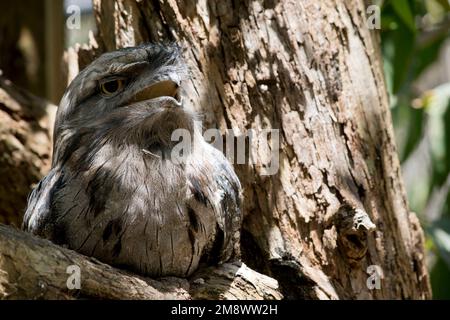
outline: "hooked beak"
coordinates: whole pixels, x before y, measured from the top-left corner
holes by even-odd
[[[140,91],[136,93],[130,102],[132,103],[159,98],[165,98],[169,100],[173,100],[172,102],[177,106],[181,106],[181,99],[179,89],[179,85],[177,82],[170,80],[165,80],[154,83],[149,86],[144,88]]]

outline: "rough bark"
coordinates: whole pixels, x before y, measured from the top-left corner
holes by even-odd
[[[36,95],[44,97],[54,103],[58,102],[64,89],[62,79],[60,57],[64,49],[63,8],[63,0],[49,1],[19,0],[13,3],[5,2],[0,2],[0,69],[7,78],[17,85]]]
[[[277,281],[253,271],[241,263],[225,264],[217,267],[204,269],[190,279],[184,279],[169,277],[155,280],[141,277],[119,270],[102,263],[95,259],[85,257],[75,252],[53,244],[46,240],[36,238],[28,234],[0,224],[0,299],[74,299],[78,298],[105,299],[237,299],[281,299]],[[73,265],[80,267],[80,289],[69,290],[67,284],[69,277],[72,273],[68,267]]]
[[[0,6],[0,68],[6,76],[16,84],[31,91],[35,94],[45,95],[45,80],[43,81],[45,73],[45,69],[43,64],[39,64],[39,60],[43,58],[45,53],[45,35],[42,20],[45,10],[41,3],[31,0],[17,1],[14,5],[4,2]]]
[[[423,234],[415,214],[409,212],[396,151],[376,31],[367,30],[364,1],[297,1],[279,0],[212,1],[202,0],[197,2],[168,0],[135,2],[131,0],[105,1],[93,0],[99,33],[93,51],[86,48],[80,51],[83,65],[100,52],[149,41],[176,41],[185,48],[185,57],[190,69],[190,79],[185,86],[187,102],[203,113],[206,128],[233,129],[235,133],[243,133],[249,129],[271,128],[280,130],[280,168],[274,176],[263,176],[261,164],[235,165],[245,190],[245,216],[242,248],[244,260],[248,265],[279,280],[287,298],[338,299],[377,299],[430,298],[430,290],[424,257]],[[378,265],[383,273],[380,290],[371,290],[367,285],[367,267]],[[270,149],[259,146],[252,151],[257,157],[270,158]],[[77,65],[77,54],[73,51],[68,65],[73,70]]]
[[[27,197],[33,185],[39,181],[49,170],[51,157],[51,132],[57,107],[44,100],[30,94],[15,86],[8,80],[0,75],[0,204],[0,223],[10,224],[20,226],[27,201]]]

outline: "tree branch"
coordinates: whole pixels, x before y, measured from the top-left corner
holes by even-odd
[[[250,269],[243,264],[238,262],[225,264],[217,267],[211,267],[201,270],[189,279],[184,279],[172,277],[161,278],[156,280],[135,275],[104,264],[93,258],[86,257],[71,250],[66,249],[47,241],[10,227],[0,225],[0,299],[70,299],[83,298],[108,299],[281,299],[282,295],[279,290],[277,281]],[[79,290],[69,290],[66,282],[71,274],[67,272],[67,268],[74,265],[80,267],[81,285]]]

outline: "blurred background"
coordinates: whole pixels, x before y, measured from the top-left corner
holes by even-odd
[[[410,210],[416,212],[426,232],[426,245],[434,299],[450,298],[450,141],[450,2],[446,0],[424,0],[418,1],[394,0],[381,2],[381,40],[386,82],[388,88],[399,156],[402,164],[403,176],[409,199]]]
[[[416,212],[426,233],[426,245],[434,299],[450,299],[450,89],[450,0],[388,0],[375,2],[381,8],[381,43],[387,87],[389,92],[395,134],[411,211]],[[6,78],[35,94],[57,104],[67,84],[60,57],[64,55],[66,49],[88,42],[96,30],[91,0],[40,1],[30,0],[17,0],[13,5],[1,5],[0,16],[0,70]]]

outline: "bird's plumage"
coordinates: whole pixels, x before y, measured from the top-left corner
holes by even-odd
[[[171,46],[148,45],[105,54],[95,61],[77,76],[66,91],[59,108],[55,128],[55,139],[52,169],[32,192],[24,219],[24,229],[107,263],[124,267],[143,274],[153,276],[189,276],[201,262],[221,262],[237,256],[239,249],[239,232],[241,224],[240,199],[240,184],[231,166],[222,153],[204,141],[194,113],[171,97],[161,96],[146,100],[135,101],[145,88],[168,81],[178,85],[186,72],[180,61],[179,49]],[[192,134],[192,147],[181,164],[172,160],[171,153],[175,143],[170,138],[172,131],[181,128]],[[123,90],[112,96],[104,96],[98,92],[99,84],[118,78],[125,84]]]

